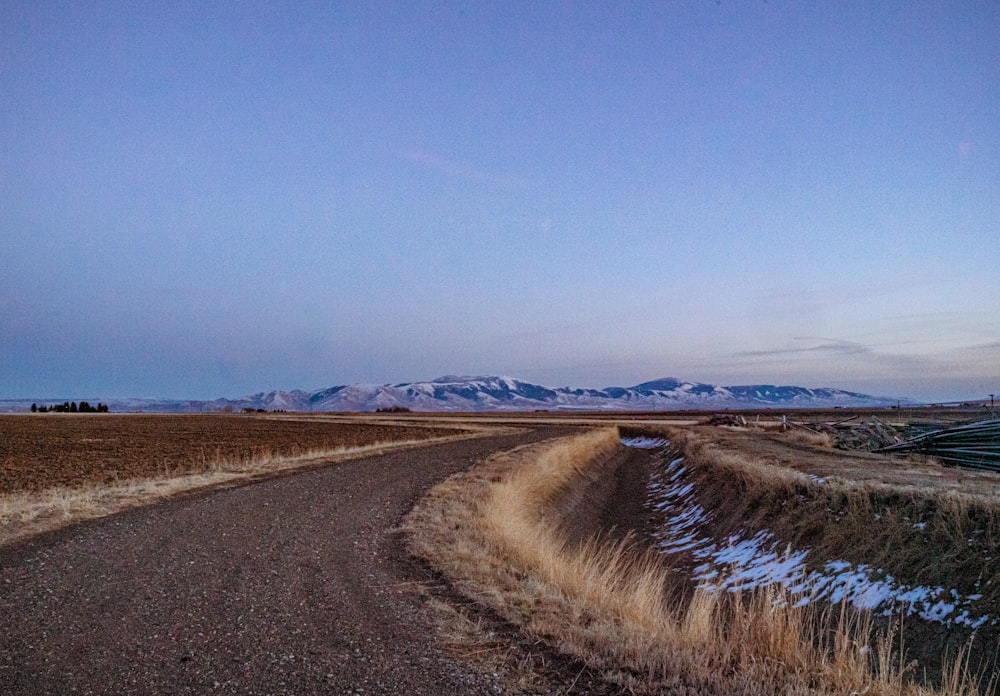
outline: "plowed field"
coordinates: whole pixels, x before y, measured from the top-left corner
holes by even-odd
[[[48,414],[36,416],[0,416],[0,493],[43,490],[57,486],[72,486],[84,483],[110,483],[123,480],[203,471],[219,463],[260,457],[297,455],[316,450],[329,450],[442,436],[456,433],[453,429],[375,424],[334,422],[304,417],[300,419],[221,414],[200,415],[98,415]]]

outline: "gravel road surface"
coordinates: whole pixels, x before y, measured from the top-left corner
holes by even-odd
[[[495,692],[492,678],[454,660],[440,650],[412,583],[429,580],[428,572],[408,557],[395,528],[422,493],[439,480],[500,450],[567,433],[567,428],[539,428],[516,434],[424,447],[340,463],[235,488],[196,494],[84,524],[0,549],[0,694],[477,694]]]

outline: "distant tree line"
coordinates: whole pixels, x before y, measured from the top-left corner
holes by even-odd
[[[411,412],[411,409],[406,407],[400,406],[392,406],[390,407],[381,407],[376,409],[376,413],[407,413]]]
[[[106,413],[110,411],[108,405],[99,402],[95,407],[85,401],[81,401],[79,405],[75,402],[66,402],[59,404],[49,406],[32,404],[31,409],[31,413],[45,413],[49,412],[60,413]]]

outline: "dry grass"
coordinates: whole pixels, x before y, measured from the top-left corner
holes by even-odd
[[[717,511],[714,532],[720,538],[737,529],[767,529],[796,548],[811,548],[817,558],[834,558],[892,569],[897,580],[909,584],[953,587],[964,594],[984,594],[982,605],[992,611],[1000,609],[1000,565],[988,561],[1000,558],[1000,502],[993,487],[1000,479],[996,474],[955,472],[932,464],[869,455],[855,459],[815,446],[807,450],[799,440],[788,440],[791,445],[780,451],[776,440],[762,442],[752,436],[722,437],[710,430],[673,429],[668,436],[684,452],[689,470],[699,483],[703,506]],[[825,475],[821,484],[799,468]]]
[[[239,483],[297,469],[405,448],[481,436],[486,430],[435,437],[381,442],[365,445],[310,450],[293,454],[263,451],[244,457],[219,455],[211,458],[199,453],[195,459],[164,469],[157,476],[123,479],[109,483],[85,481],[73,486],[56,486],[41,490],[26,490],[0,494],[0,546],[83,520],[98,518],[172,497],[185,492]]]
[[[442,599],[424,592],[425,604],[443,647],[454,657],[466,663],[475,664],[483,672],[492,674],[505,693],[552,693],[559,690],[548,677],[548,663],[545,657],[525,644],[511,627],[483,614],[475,605]]]
[[[553,516],[557,502],[583,473],[618,448],[616,431],[604,430],[515,451],[442,483],[418,504],[406,521],[411,550],[446,574],[461,591],[555,648],[602,672],[605,678],[635,693],[740,694],[811,693],[822,694],[976,694],[975,685],[957,671],[955,685],[937,690],[908,682],[893,659],[888,638],[872,652],[867,649],[869,627],[865,620],[846,614],[817,616],[812,609],[791,607],[774,589],[745,596],[699,592],[683,603],[670,591],[676,577],[653,556],[636,552],[626,542],[610,545],[594,541],[581,545],[568,544]]]
[[[333,420],[320,416],[300,414],[252,415],[218,414],[29,414],[21,415],[0,415],[0,494],[31,490],[39,491],[59,486],[75,487],[87,483],[114,484],[122,480],[202,472],[209,463],[228,460],[243,461],[261,457],[306,455],[311,452],[454,434],[456,425],[394,424],[360,418]]]
[[[832,435],[828,433],[822,433],[800,428],[785,431],[784,436],[787,440],[795,443],[814,447],[831,448],[834,446],[834,439]]]

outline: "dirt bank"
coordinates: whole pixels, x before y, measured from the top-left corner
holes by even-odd
[[[645,507],[650,471],[653,463],[650,451],[620,447],[609,456],[599,459],[581,471],[579,475],[551,504],[551,515],[558,520],[560,530],[570,543],[582,543],[595,536],[616,540],[630,534],[640,539],[646,539],[653,519],[652,513]]]
[[[991,675],[997,673],[996,643],[1000,636],[996,621],[1000,607],[1000,508],[997,504],[1000,478],[996,473],[950,469],[923,458],[909,459],[866,453],[843,452],[796,437],[796,433],[767,433],[747,429],[697,428],[673,432],[673,442],[684,450],[686,474],[676,484],[693,487],[696,505],[712,513],[700,524],[700,532],[721,545],[743,545],[746,577],[766,577],[776,583],[783,573],[770,571],[747,560],[752,539],[764,534],[769,540],[763,545],[784,556],[803,553],[803,572],[837,590],[820,596],[858,597],[859,604],[873,609],[877,629],[902,635],[906,663],[916,660],[913,677],[939,681],[943,667],[962,651],[973,673]],[[804,576],[792,584],[807,586]]]
[[[661,453],[626,448],[586,436],[506,455],[437,486],[407,518],[413,551],[440,570],[465,596],[500,616],[521,627],[526,636],[575,657],[588,692],[625,687],[644,692],[683,686],[690,693],[852,692],[879,693],[926,693],[898,682],[891,665],[874,675],[859,646],[869,646],[868,634],[838,633],[835,651],[822,647],[837,626],[815,626],[792,602],[776,603],[764,595],[756,605],[753,598],[717,613],[699,609],[704,602],[692,600],[683,620],[676,623],[669,612],[633,612],[603,599],[622,597],[633,567],[618,575],[600,569],[615,567],[611,556],[596,562],[577,554],[581,542],[598,533],[620,538],[631,529],[648,530],[660,514],[646,510],[649,474]],[[891,461],[883,481],[871,470],[875,457],[853,457],[792,441],[766,440],[767,447],[750,448],[752,456],[730,439],[712,434],[704,442],[713,446],[727,442],[718,462],[699,456],[717,451],[687,452],[700,486],[703,507],[716,517],[704,531],[723,545],[738,531],[773,528],[775,539],[805,523],[833,541],[858,544],[874,527],[871,518],[848,532],[840,507],[860,510],[887,525],[886,511],[871,510],[869,496],[899,482],[899,466]],[[858,460],[865,465],[864,489],[852,480],[834,484],[832,475],[849,473]],[[906,636],[940,653],[943,643],[925,632],[916,635],[907,624]],[[697,645],[699,655],[720,644],[719,661],[683,658]],[[911,519],[898,526],[908,536],[934,527]],[[940,674],[940,656],[920,655],[929,675]],[[661,597],[668,576],[658,576],[654,592]],[[544,692],[553,684],[535,676],[536,691]],[[656,627],[647,632],[640,618],[653,616]],[[517,648],[521,658],[546,651]],[[678,485],[687,494],[697,487],[682,480]],[[819,501],[817,514],[808,514],[813,496]],[[946,688],[945,693],[965,693],[963,685]],[[711,640],[698,643],[704,631],[711,631]],[[636,607],[649,595],[636,593]],[[831,467],[821,470],[828,480],[808,468]],[[784,665],[808,665],[792,672]],[[749,444],[758,443],[758,436],[747,436]],[[684,519],[698,519],[682,510]]]

